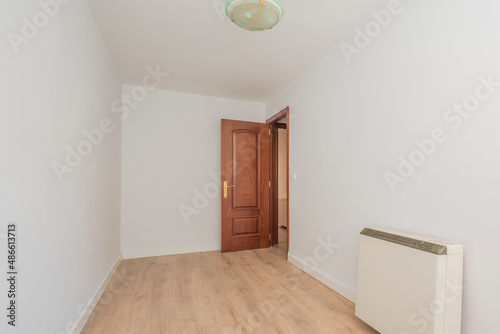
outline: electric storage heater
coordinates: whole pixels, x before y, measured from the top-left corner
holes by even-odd
[[[356,308],[357,316],[382,334],[460,334],[461,326],[463,254],[463,247],[460,245],[384,229],[366,229],[361,232],[360,242]]]

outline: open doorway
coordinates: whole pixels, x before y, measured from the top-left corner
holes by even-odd
[[[228,252],[264,248],[277,245],[278,251],[283,250],[283,256],[287,258],[289,249],[290,231],[289,206],[289,138],[290,120],[288,107],[262,123],[222,119],[221,126],[221,252]]]
[[[286,123],[277,123],[278,131],[278,170],[277,177],[278,199],[277,211],[278,217],[278,243],[287,243],[288,216],[287,201],[287,165],[287,130]]]
[[[290,125],[289,106],[270,118],[266,121],[270,126],[270,179],[271,183],[270,202],[270,221],[271,245],[276,246],[285,250],[287,255],[289,248],[289,235],[290,231],[289,220],[289,131]]]

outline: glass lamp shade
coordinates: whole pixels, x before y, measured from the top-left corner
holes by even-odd
[[[279,1],[275,0],[229,0],[226,4],[226,14],[235,24],[244,29],[252,31],[259,31],[271,29],[283,18],[284,11]]]

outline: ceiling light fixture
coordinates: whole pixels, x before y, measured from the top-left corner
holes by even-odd
[[[229,0],[226,4],[226,14],[235,24],[244,29],[252,31],[261,31],[273,28],[283,17],[284,11],[282,6],[278,0]]]

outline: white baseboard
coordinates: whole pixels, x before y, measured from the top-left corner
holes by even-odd
[[[95,308],[99,300],[104,292],[106,288],[121,262],[121,256],[115,262],[111,269],[108,272],[108,273],[93,297],[92,297],[90,302],[85,310],[85,311],[78,322],[77,326],[73,329],[72,334],[80,334],[88,320],[92,312]]]
[[[317,280],[330,288],[341,295],[354,303],[356,299],[356,291],[352,288],[343,283],[338,281],[322,272],[314,269],[301,260],[288,253],[288,261],[295,266],[311,276]],[[308,268],[308,270],[304,270],[304,268]]]
[[[195,248],[175,249],[152,250],[136,251],[122,251],[122,258],[125,259],[143,258],[148,257],[164,256],[169,255],[184,254],[201,252],[216,251],[220,251],[220,247],[198,247],[200,248],[193,247]]]

